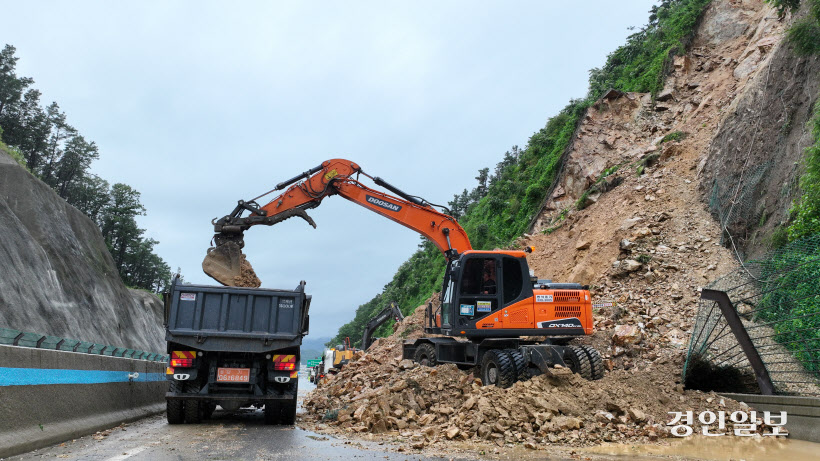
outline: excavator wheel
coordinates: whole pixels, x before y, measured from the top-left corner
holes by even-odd
[[[183,424],[185,415],[184,410],[184,401],[178,399],[166,400],[166,413],[168,424]],[[182,392],[183,386],[184,384],[175,380],[170,382],[169,389],[170,392]]]
[[[510,355],[506,352],[502,350],[490,350],[485,353],[482,359],[481,366],[481,377],[484,385],[494,385],[503,388],[508,388],[516,381],[517,375],[517,371]]]
[[[591,368],[591,380],[597,380],[603,378],[604,374],[604,367],[601,355],[594,347],[586,345],[578,346],[585,351],[589,359]]]
[[[416,350],[414,356],[414,361],[418,363],[423,366],[430,366],[432,367],[438,365],[435,348],[432,344],[426,343],[419,346]]]
[[[591,366],[589,358],[586,352],[578,346],[565,346],[564,351],[563,358],[569,367],[571,371],[578,374],[585,379],[590,380],[592,379]]]
[[[527,366],[526,360],[521,352],[515,349],[508,349],[504,351],[510,356],[516,370],[516,380],[522,381],[530,378],[529,373]]]

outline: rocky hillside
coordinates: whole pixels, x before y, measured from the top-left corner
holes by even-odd
[[[95,223],[63,200],[48,186],[37,179],[4,152],[0,150],[0,327],[156,352],[164,351],[164,335],[162,325],[162,305],[157,297],[149,293],[128,289],[122,282],[100,232]]]
[[[470,373],[451,366],[428,369],[401,360],[400,339],[419,335],[422,308],[402,323],[397,334],[370,349],[361,359],[309,395],[304,422],[314,429],[333,432],[386,433],[385,438],[405,443],[404,450],[459,438],[509,447],[518,443],[532,449],[553,449],[548,444],[586,445],[609,441],[650,441],[666,435],[666,413],[674,404],[689,409],[744,406],[709,394],[683,389],[681,370],[702,287],[739,267],[737,260],[765,251],[778,225],[784,221],[795,193],[804,148],[813,141],[806,125],[820,88],[820,60],[816,57],[797,57],[781,39],[793,18],[778,19],[775,9],[761,0],[713,0],[706,9],[686,52],[674,57],[664,86],[654,97],[649,93],[609,91],[587,108],[561,161],[558,176],[530,230],[512,246],[532,245],[537,250],[527,259],[539,278],[590,284],[595,301],[612,300],[617,305],[595,311],[596,334],[580,340],[601,350],[607,372],[601,381],[586,382],[562,371],[553,377],[541,376],[506,389],[478,387]]]
[[[716,0],[709,5],[688,54],[676,58],[664,88],[653,102],[649,94],[609,92],[589,109],[577,131],[562,173],[532,232],[520,240],[538,249],[528,261],[540,277],[591,284],[596,299],[616,301],[618,307],[597,312],[595,343],[608,351],[609,367],[648,365],[659,353],[657,347],[682,350],[692,326],[702,286],[737,268],[737,260],[766,250],[772,228],[765,220],[778,224],[788,212],[803,150],[810,139],[805,125],[820,84],[818,58],[797,58],[781,40],[789,21],[779,21],[773,9],[761,1]],[[638,335],[637,351],[614,346],[609,340],[618,328]],[[748,238],[741,242],[728,239],[723,225],[749,226]],[[733,196],[737,203],[733,222],[720,221],[722,207],[731,208]],[[716,188],[730,196],[726,201],[712,200]],[[741,202],[756,204],[752,210],[741,208]],[[761,166],[770,173],[760,175]],[[744,197],[743,190],[755,192]]]

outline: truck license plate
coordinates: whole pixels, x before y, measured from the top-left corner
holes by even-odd
[[[249,382],[250,369],[246,368],[218,368],[217,378],[216,381],[219,382]]]

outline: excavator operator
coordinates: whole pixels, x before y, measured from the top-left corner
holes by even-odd
[[[496,283],[496,279],[495,260],[487,259],[484,263],[481,292],[483,294],[496,294],[497,287]]]

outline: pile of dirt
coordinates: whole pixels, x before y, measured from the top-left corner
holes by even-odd
[[[647,442],[670,436],[668,427],[669,411],[742,410],[746,408],[743,404],[711,394],[685,390],[677,381],[682,356],[643,368],[619,369],[609,373],[600,381],[587,381],[565,368],[555,367],[552,376],[541,375],[515,384],[507,389],[482,385],[476,369],[462,370],[451,364],[428,368],[402,358],[401,343],[404,338],[420,333],[425,307],[421,306],[402,323],[394,335],[381,340],[359,359],[328,379],[306,397],[304,404],[307,413],[302,422],[317,431],[367,433],[398,441],[415,449],[452,440],[483,441],[497,445],[520,444],[535,450],[553,444],[580,446],[611,442]]]

